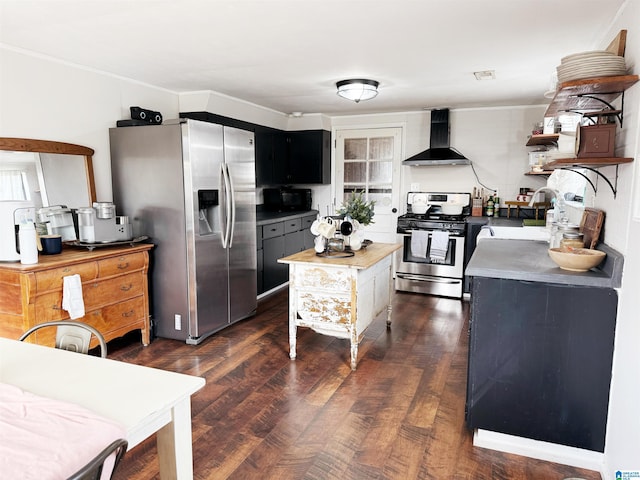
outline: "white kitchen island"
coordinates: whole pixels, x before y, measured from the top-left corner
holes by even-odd
[[[400,244],[374,243],[365,248],[355,252],[354,256],[342,258],[338,252],[335,256],[318,256],[313,248],[280,259],[279,262],[289,264],[289,330],[290,358],[296,359],[296,338],[298,326],[310,328],[319,333],[350,340],[352,370],[356,370],[358,346],[365,330],[380,313],[387,309],[387,326],[391,324],[391,296],[393,289],[392,253],[403,246]]]

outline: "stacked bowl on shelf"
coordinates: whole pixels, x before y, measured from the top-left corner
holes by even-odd
[[[569,81],[597,77],[626,75],[626,67],[624,57],[619,56],[607,51],[589,51],[566,56],[561,59],[561,65],[557,66],[558,82],[563,83]]]

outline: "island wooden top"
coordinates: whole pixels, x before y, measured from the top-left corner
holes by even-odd
[[[11,271],[22,273],[29,272],[35,272],[52,268],[62,267],[77,263],[81,263],[93,260],[98,260],[102,258],[138,252],[152,249],[155,245],[144,243],[139,243],[134,245],[102,246],[89,250],[88,248],[63,245],[63,251],[59,254],[50,255],[38,254],[38,263],[28,265],[24,265],[19,262],[0,262],[0,270]]]
[[[331,266],[337,266],[358,269],[366,269],[372,266],[402,247],[402,244],[378,243],[373,243],[357,251],[353,257],[339,258],[340,251],[336,253],[336,256],[318,256],[313,248],[279,259],[277,262],[291,264],[315,264]]]

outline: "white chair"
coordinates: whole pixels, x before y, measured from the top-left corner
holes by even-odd
[[[87,354],[89,350],[89,347],[92,335],[96,337],[100,345],[102,359],[107,357],[107,347],[105,339],[99,331],[90,325],[81,322],[73,321],[51,321],[38,324],[25,332],[18,340],[23,341],[32,333],[42,328],[49,327],[57,327],[55,347],[61,349]]]

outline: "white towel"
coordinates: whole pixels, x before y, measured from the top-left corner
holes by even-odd
[[[417,230],[411,232],[411,256],[418,258],[426,258],[427,247],[428,243],[429,233],[428,231],[423,231]]]
[[[79,274],[72,275],[63,277],[63,291],[62,308],[69,312],[70,319],[75,319],[83,317],[85,314],[85,310],[83,298],[81,278]]]
[[[429,251],[429,257],[432,262],[437,263],[444,263],[447,254],[449,243],[449,233],[445,231],[432,231],[431,244]]]

